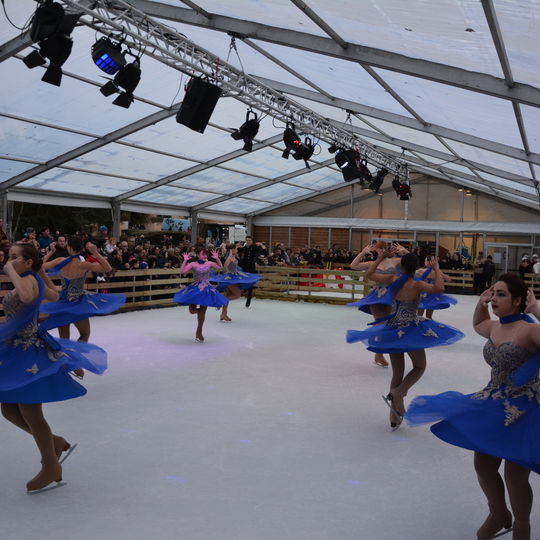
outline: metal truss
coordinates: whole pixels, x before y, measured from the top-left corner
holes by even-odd
[[[252,107],[285,123],[292,122],[299,131],[311,135],[330,144],[334,143],[345,148],[353,147],[372,164],[386,168],[393,173],[407,179],[408,170],[401,161],[390,157],[347,131],[334,126],[323,117],[304,107],[288,99],[276,91],[237,69],[189,40],[178,32],[154,20],[128,3],[121,0],[108,1],[98,0],[92,8],[87,7],[87,1],[63,0],[69,7],[82,12],[81,22],[106,35],[116,32],[126,36],[145,49],[145,53],[167,65],[194,77],[204,77],[212,80],[229,95]]]

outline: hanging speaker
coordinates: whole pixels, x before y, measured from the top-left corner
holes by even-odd
[[[176,121],[199,133],[203,133],[206,127],[219,98],[222,92],[220,87],[198,78],[193,78],[190,82],[180,109],[176,116]]]

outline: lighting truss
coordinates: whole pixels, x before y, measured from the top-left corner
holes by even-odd
[[[78,21],[105,35],[109,35],[112,30],[122,33],[126,38],[126,43],[130,43],[135,47],[145,47],[144,53],[169,66],[193,77],[206,77],[213,80],[229,95],[248,105],[283,122],[293,122],[303,132],[330,144],[334,143],[343,148],[354,148],[372,164],[386,169],[405,180],[409,177],[406,163],[385,154],[373,146],[342,128],[332,125],[328,120],[305,107],[288,99],[282,94],[270,88],[192,42],[179,32],[153,19],[123,0],[98,0],[91,2],[84,0],[63,0],[63,3],[84,14]]]

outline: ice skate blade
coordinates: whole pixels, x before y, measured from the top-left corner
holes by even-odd
[[[398,412],[393,406],[393,403],[391,399],[387,396],[382,395],[383,400],[384,400],[387,405],[400,421],[400,423],[403,419],[403,415]]]
[[[379,363],[375,361],[373,361],[373,364],[378,367],[383,368],[388,368],[389,366],[390,365],[386,364]]]
[[[34,495],[46,492],[51,491],[64,486],[68,484],[65,482],[59,481],[61,482],[57,482],[53,485],[50,485],[44,488],[39,489],[30,491],[27,490],[27,494],[30,495]]]
[[[78,445],[79,444],[75,443],[70,446],[70,447],[65,453],[65,455],[59,460],[59,464],[62,464],[70,455],[76,448]]]
[[[513,527],[511,527],[509,528],[504,530],[498,533],[491,537],[493,539],[500,537],[507,534],[513,530]]]

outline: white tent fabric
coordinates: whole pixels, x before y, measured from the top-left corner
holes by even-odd
[[[409,164],[409,168],[537,210],[539,205],[540,140],[540,4],[531,0],[408,0],[371,0],[363,2],[312,0],[226,0],[166,1],[128,0],[130,4],[182,34],[211,53],[340,126],[392,156]],[[189,75],[154,58],[147,49],[141,61],[142,77],[130,109],[119,108],[98,92],[106,77],[92,62],[90,48],[100,34],[89,26],[91,18],[84,14],[72,34],[74,45],[59,88],[40,81],[44,68],[28,69],[20,60],[32,50],[27,25],[37,6],[34,0],[5,0],[5,10],[10,20],[26,31],[15,29],[4,15],[0,19],[0,71],[3,83],[0,98],[0,191],[18,200],[44,192],[71,199],[78,196],[125,205],[144,202],[148,211],[211,211],[254,216],[277,205],[310,197],[344,185],[342,176],[323,140],[317,145],[308,170],[302,161],[281,159],[283,123],[268,116],[262,119],[253,153],[241,151],[242,142],[233,140],[229,134],[245,120],[246,106],[232,96],[221,98],[203,135],[176,123],[174,117],[183,98]],[[235,32],[238,54],[232,49],[230,32]],[[88,8],[93,2],[77,0]]]

